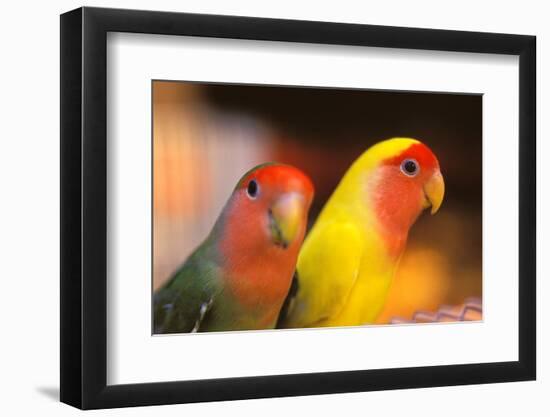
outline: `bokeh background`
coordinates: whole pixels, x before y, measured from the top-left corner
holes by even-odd
[[[311,177],[316,187],[316,197],[310,212],[310,224],[314,220],[350,164],[368,147],[381,140],[396,136],[415,137],[430,146],[439,159],[446,186],[446,196],[441,210],[434,216],[424,213],[412,228],[407,246],[385,308],[377,322],[387,323],[396,318],[410,320],[417,311],[435,311],[446,305],[461,305],[473,297],[480,301],[482,294],[482,97],[478,95],[376,91],[153,81],[153,286],[156,290],[205,238],[239,178],[254,165],[268,161],[284,162],[299,167]]]

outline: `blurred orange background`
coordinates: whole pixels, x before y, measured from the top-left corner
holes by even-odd
[[[409,319],[419,310],[434,311],[447,304],[463,304],[467,298],[482,296],[482,99],[479,95],[391,92],[355,90],[236,85],[153,81],[153,200],[153,288],[158,288],[205,238],[239,178],[251,167],[267,161],[279,161],[297,166],[311,177],[316,187],[316,198],[309,215],[312,223],[350,164],[368,147],[381,140],[397,136],[415,137],[430,146],[439,159],[446,184],[446,197],[441,209],[434,217],[424,213],[413,227],[385,308],[377,322],[386,324],[394,317]]]

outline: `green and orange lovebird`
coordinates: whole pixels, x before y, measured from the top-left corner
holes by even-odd
[[[438,211],[444,197],[444,183],[437,158],[427,146],[416,140],[407,138],[393,138],[379,143],[366,150],[350,167],[329,199],[305,240],[299,255],[293,288],[279,319],[279,327],[313,327],[358,325],[372,323],[377,317],[384,305],[397,265],[405,247],[409,230],[423,210],[430,207],[432,215]]]
[[[189,257],[166,284],[154,294],[154,333],[170,333],[262,329],[273,328],[290,287],[298,255],[305,233],[308,211],[313,198],[313,186],[311,180],[301,171],[288,165],[269,163],[254,168],[241,178],[207,238]]]

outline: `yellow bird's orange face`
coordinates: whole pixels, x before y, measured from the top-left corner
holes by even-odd
[[[369,186],[369,197],[377,219],[382,229],[383,234],[393,241],[405,239],[409,229],[423,210],[430,207],[432,215],[439,210],[444,196],[444,183],[438,160],[434,154],[427,146],[420,142],[411,140],[410,145],[399,151],[396,155],[383,159],[375,169],[375,174]]]

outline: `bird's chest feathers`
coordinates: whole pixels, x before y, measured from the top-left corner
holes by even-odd
[[[264,308],[269,305],[282,303],[288,291],[293,272],[293,268],[290,264],[287,259],[279,257],[275,252],[270,259],[263,262],[259,262],[254,259],[249,259],[245,258],[242,263],[235,263],[228,268],[229,277],[226,284],[231,292],[242,306],[246,306],[252,309],[259,308]]]
[[[262,235],[254,235],[260,233],[262,228],[258,227],[251,229],[244,227],[240,228],[239,233],[229,233],[227,238],[221,241],[221,251],[223,255],[223,268],[226,278],[224,284],[229,295],[242,307],[251,311],[258,310],[269,312],[271,308],[279,310],[288,292],[295,267],[299,244],[285,248],[275,245]]]
[[[377,279],[376,277],[384,278],[392,276],[401,254],[405,246],[405,242],[400,242],[397,255],[388,250],[387,245],[386,237],[371,232],[365,239],[363,243],[363,250],[358,272],[358,281],[364,282],[370,279]]]
[[[362,256],[355,284],[349,295],[346,305],[331,325],[338,324],[354,323],[361,324],[370,323],[375,319],[383,305],[392,282],[398,260],[393,255],[389,253],[372,233],[369,238],[364,242],[365,246],[365,250]]]

